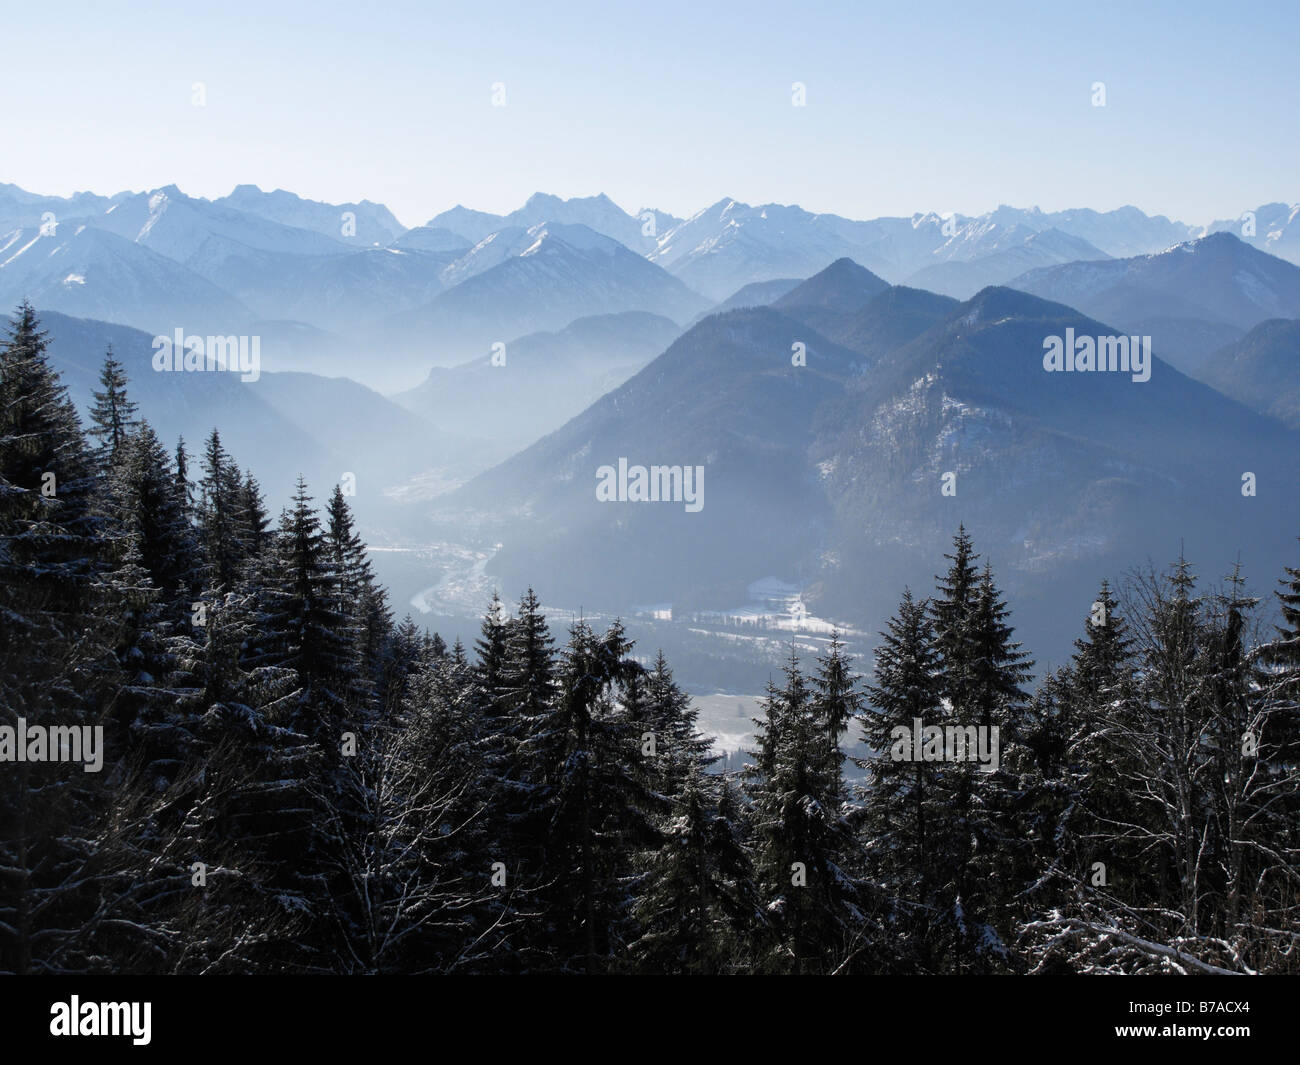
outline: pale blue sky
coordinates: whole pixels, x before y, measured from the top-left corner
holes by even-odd
[[[1194,223],[1238,214],[1265,201],[1300,201],[1300,3],[989,2],[940,4],[899,0],[886,4],[702,0],[652,3],[281,3],[31,3],[8,6],[3,19],[0,179],[42,192],[115,191],[176,184],[189,193],[215,198],[242,181],[331,201],[378,199],[411,226],[456,203],[504,213],[538,190],[569,196],[605,192],[627,210],[653,205],[685,216],[724,196],[865,217],[927,210],[978,213],[998,205],[1111,208],[1127,203]],[[1091,106],[1091,85],[1106,82],[1107,107]],[[207,107],[191,106],[192,83],[206,83]],[[790,104],[795,80],[807,85],[807,107]],[[507,107],[490,105],[494,82],[505,82]]]

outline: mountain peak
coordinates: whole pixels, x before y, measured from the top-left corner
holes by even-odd
[[[848,257],[841,257],[796,287],[772,305],[780,309],[813,306],[844,312],[857,311],[873,298],[889,288],[889,284]]]
[[[620,243],[584,225],[575,223],[567,224],[545,221],[528,228],[527,234],[533,243],[520,253],[521,257],[533,255],[557,243],[582,252],[598,251],[612,253],[621,247]]]
[[[190,198],[180,190],[178,186],[174,184],[170,184],[165,186],[154,189],[144,194],[152,200],[158,198],[169,200],[175,199],[186,200]]]
[[[1244,248],[1248,246],[1235,234],[1227,230],[1207,235],[1189,243],[1198,244],[1205,248]]]
[[[951,318],[969,324],[987,323],[1011,318],[1034,319],[1065,317],[1082,317],[1079,312],[1063,304],[1005,286],[988,286],[953,310]]]
[[[1253,253],[1266,255],[1243,241],[1234,233],[1229,230],[1222,230],[1216,232],[1194,237],[1174,244],[1162,251],[1154,253],[1146,258],[1154,260],[1179,255],[1203,257],[1225,256],[1232,257],[1249,256]]]

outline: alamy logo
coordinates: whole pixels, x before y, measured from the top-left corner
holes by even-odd
[[[1056,335],[1046,336],[1043,342],[1043,369],[1048,372],[1078,372],[1101,371],[1131,373],[1133,382],[1147,382],[1151,372],[1151,336],[1075,336],[1075,330],[1071,327],[1066,329],[1064,338]]]
[[[602,465],[597,470],[596,499],[602,502],[683,502],[687,513],[696,513],[703,509],[704,466],[629,466],[626,457],[619,457],[617,469],[610,465]]]
[[[78,996],[72,995],[69,1002],[54,1002],[51,1007],[50,1033],[54,1036],[131,1036],[134,1045],[149,1045],[151,1038],[151,1003],[103,1002],[81,1002]]]
[[[890,753],[893,761],[912,762],[949,762],[978,761],[985,772],[992,773],[998,770],[1000,762],[999,726],[924,725],[921,718],[914,718],[910,731],[907,726],[899,725],[892,729]]]
[[[225,370],[241,374],[241,381],[254,383],[260,376],[260,336],[186,336],[179,326],[172,337],[159,335],[154,338],[152,346],[155,353],[152,360],[153,370],[160,372],[191,372]]]
[[[25,718],[19,716],[16,726],[0,725],[0,762],[82,762],[84,772],[99,772],[103,765],[103,726],[54,726],[28,725]]]

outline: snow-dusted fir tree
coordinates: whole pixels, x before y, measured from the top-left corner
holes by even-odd
[[[93,404],[90,411],[91,426],[88,433],[96,442],[95,459],[101,469],[109,469],[118,450],[137,425],[138,405],[128,397],[126,368],[114,358],[110,344],[100,375],[100,389],[93,392]]]
[[[689,778],[716,762],[718,758],[710,753],[711,741],[699,733],[697,726],[698,713],[689,694],[675,683],[672,671],[663,653],[658,651],[654,665],[642,676],[634,677],[624,704],[628,718],[639,733],[639,740],[655,791],[668,800],[679,796]]]
[[[538,948],[549,955],[548,967],[594,972],[606,969],[634,931],[631,921],[633,859],[654,835],[651,811],[655,801],[634,726],[622,711],[619,702],[642,669],[631,657],[632,644],[620,622],[599,634],[581,621],[572,627],[558,667],[556,695],[544,716],[531,721],[519,748],[529,803],[528,824],[538,826],[544,853],[536,881],[547,919],[537,922]]]
[[[25,303],[17,311],[0,351],[0,724],[15,728],[20,718],[33,726],[94,726],[111,703],[113,675],[108,650],[92,614],[93,585],[102,568],[95,503],[95,468],[70,399],[47,359],[48,339],[30,305]],[[88,939],[70,940],[53,930],[74,927],[95,908],[98,885],[88,869],[106,774],[89,774],[72,761],[36,763],[8,763],[0,774],[0,971],[79,971],[96,949]],[[106,759],[120,758],[120,751],[105,751]]]
[[[997,969],[1007,963],[1012,922],[1005,904],[1024,887],[1032,866],[1024,844],[1024,827],[1017,814],[1022,798],[1015,776],[1002,764],[996,770],[976,764],[969,751],[963,759],[952,761],[934,781],[946,813],[933,827],[933,862],[930,869],[933,898],[931,946],[942,928],[944,965],[960,971]],[[981,573],[969,533],[962,526],[956,534],[947,572],[938,576],[935,595],[928,603],[933,638],[934,666],[942,718],[936,726],[986,730],[989,744],[996,727],[1000,760],[1014,757],[1014,748],[1030,723],[1025,685],[1032,664],[1014,640],[1008,611],[987,564]]]
[[[793,651],[784,669],[785,686],[775,691],[770,684],[763,719],[759,721],[754,763],[747,768],[750,795],[756,878],[773,934],[761,949],[760,966],[770,971],[803,973],[832,971],[852,953],[862,934],[864,920],[857,903],[859,893],[850,869],[855,862],[854,838],[843,811],[844,788],[837,760],[829,757],[826,725]]]
[[[860,678],[852,672],[851,658],[845,651],[838,631],[833,629],[827,650],[817,661],[817,670],[812,678],[814,711],[823,720],[826,736],[827,756],[832,764],[831,770],[838,775],[844,762],[839,746],[841,738],[861,712],[862,695],[859,689]]]
[[[861,830],[867,879],[883,894],[890,912],[889,930],[898,941],[897,953],[904,967],[930,971],[936,966],[935,950],[940,944],[933,916],[941,909],[936,892],[938,880],[935,867],[949,838],[949,810],[946,800],[945,777],[952,771],[944,763],[896,758],[895,728],[912,735],[916,719],[927,725],[943,723],[934,642],[927,600],[915,601],[910,590],[905,590],[897,612],[888,622],[876,652],[873,681],[867,688],[865,707],[860,711],[864,742],[872,754],[859,763],[867,772]]]
[[[118,444],[106,473],[104,536],[110,568],[103,577],[99,611],[112,640],[121,675],[113,715],[127,728],[134,754],[145,776],[160,788],[173,778],[193,752],[195,720],[178,710],[169,678],[173,665],[169,637],[192,624],[192,603],[203,570],[198,546],[177,491],[172,460],[146,420]]]
[[[712,974],[745,971],[750,964],[752,944],[764,921],[750,859],[745,843],[740,800],[728,778],[705,775],[698,766],[692,766],[660,828],[660,841],[647,854],[641,890],[633,909],[637,932],[629,950],[634,970],[660,974]]]

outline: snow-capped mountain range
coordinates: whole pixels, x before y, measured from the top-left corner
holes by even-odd
[[[1020,280],[1040,286],[1043,272],[1066,267],[1107,277],[1128,268],[1114,264],[1226,231],[1259,252],[1300,263],[1300,206],[1265,204],[1238,217],[1196,226],[1127,207],[1107,212],[1082,209],[1053,212],[1004,206],[977,217],[938,213],[859,220],[777,204],[749,205],[727,197],[685,219],[650,208],[626,212],[605,195],[565,199],[538,192],[516,210],[502,216],[458,205],[409,230],[383,205],[367,201],[330,204],[242,184],[216,201],[193,197],[172,186],[136,193],[51,197],[0,184],[0,297],[165,333],[179,326],[237,333],[271,320],[310,334],[331,357],[380,332],[387,359],[356,370],[357,376],[381,387],[411,387],[432,367],[482,358],[482,345],[540,330],[556,330],[583,316],[641,312],[668,317],[682,327],[752,285],[774,291],[846,257],[887,281],[966,300],[984,287]],[[1209,352],[1235,339],[1255,322],[1219,313],[1201,330],[1198,351]]]

